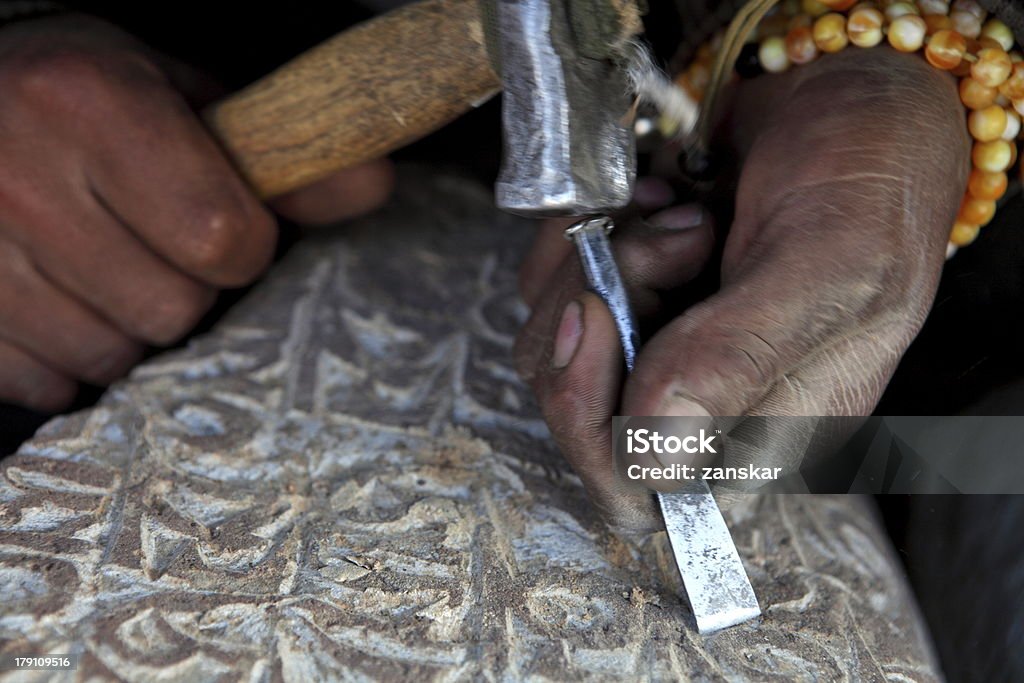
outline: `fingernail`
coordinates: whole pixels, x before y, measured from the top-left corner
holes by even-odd
[[[671,394],[659,404],[658,414],[662,416],[683,417],[690,417],[711,418],[710,413],[701,405],[691,400],[677,394]]]
[[[674,426],[680,433],[689,434],[699,434],[701,430],[710,431],[715,425],[715,420],[705,408],[699,404],[678,394],[671,394],[660,404],[658,415],[676,418],[673,422]]]
[[[648,219],[648,223],[666,230],[684,230],[698,227],[704,223],[706,214],[702,206],[698,204],[690,204],[670,208],[655,214]]]
[[[582,312],[582,306],[576,301],[571,301],[564,310],[556,334],[551,362],[553,369],[560,369],[566,367],[572,359],[580,342],[583,333]]]

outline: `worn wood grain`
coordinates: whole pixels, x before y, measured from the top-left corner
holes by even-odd
[[[311,183],[341,169],[383,156],[436,130],[496,93],[500,85],[487,57],[478,6],[475,0],[425,0],[359,25],[310,50],[244,90],[210,107],[204,114],[210,126],[239,168],[262,197],[273,197]]]

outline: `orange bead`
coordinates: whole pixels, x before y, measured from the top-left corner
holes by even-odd
[[[786,51],[790,61],[795,64],[799,65],[806,64],[814,60],[818,56],[819,52],[814,40],[811,28],[803,26],[799,26],[790,30],[785,39]]]
[[[980,36],[977,40],[978,46],[978,50],[985,48],[988,48],[1001,50],[1003,49],[1000,43],[994,39],[989,37],[984,36]]]
[[[813,23],[813,19],[810,15],[803,13],[794,15],[790,18],[787,24],[787,32],[797,28],[803,27],[810,28]]]
[[[950,73],[958,78],[970,77],[970,69],[972,65],[966,57],[959,65],[950,71]],[[973,54],[969,44],[968,49],[968,54]]]
[[[889,4],[884,7],[884,15],[889,22],[893,22],[898,18],[909,14],[918,15],[922,13],[913,2],[897,1]]]
[[[973,110],[981,109],[990,106],[994,103],[997,93],[996,89],[982,84],[972,78],[968,77],[960,80],[959,89],[961,100],[965,106]]]
[[[960,11],[968,13],[976,17],[980,20],[984,20],[987,14],[987,12],[977,0],[954,0],[952,4],[952,12]]]
[[[1001,136],[1002,139],[1013,143],[1020,135],[1022,122],[1020,115],[1012,108],[1006,110],[1007,120],[1007,124]]]
[[[818,17],[829,12],[829,7],[818,0],[801,0],[801,10],[805,13],[813,17]]]
[[[756,36],[759,40],[773,36],[784,36],[789,28],[789,18],[783,12],[778,12],[765,17],[758,25],[756,31]]]
[[[968,184],[968,191],[971,197],[983,200],[998,200],[1004,195],[1008,186],[1008,178],[1005,172],[998,172],[992,173],[983,171],[979,169],[972,169]]]
[[[968,118],[968,127],[971,134],[978,141],[986,142],[1001,139],[1007,125],[1007,113],[1001,106],[992,105],[983,109],[972,111]]]
[[[999,92],[1010,99],[1020,99],[1024,98],[1024,62],[1013,63],[1011,72],[1009,76],[999,88]]]
[[[709,63],[704,61],[694,61],[681,76],[677,77],[676,82],[688,92],[695,99],[699,101],[703,98],[706,90],[710,82],[711,72],[711,67]]]
[[[952,29],[952,22],[948,16],[941,14],[931,14],[923,16],[927,29],[927,35],[932,36],[940,31]]]
[[[977,61],[971,66],[971,77],[984,85],[995,88],[1003,84],[1010,75],[1013,65],[1007,53],[1000,48],[984,48],[977,54]]]
[[[820,2],[831,10],[839,12],[849,9],[858,1],[856,0],[818,0]]]
[[[850,13],[847,23],[847,32],[850,42],[860,47],[873,47],[879,44],[884,38],[882,28],[884,21],[884,15],[876,9],[870,8],[860,8]]]
[[[1008,51],[1012,50],[1015,42],[1014,33],[1009,27],[998,19],[989,19],[982,28],[981,26],[981,34],[983,38],[990,38],[999,44],[999,46]]]
[[[927,30],[926,22],[919,16],[911,14],[904,14],[893,20],[890,24],[887,37],[891,46],[902,52],[915,52],[921,48],[924,43]]]
[[[941,30],[932,36],[925,50],[926,59],[933,67],[945,70],[950,70],[960,65],[967,48],[966,39],[955,31]]]
[[[838,52],[845,48],[849,42],[846,31],[846,17],[837,13],[828,13],[818,18],[813,27],[813,36],[816,46],[822,51],[828,53]]]
[[[982,27],[982,23],[980,19],[972,13],[960,11],[954,11],[949,15],[954,29],[967,38],[975,39],[980,35]]]
[[[989,200],[979,199],[968,196],[962,202],[958,216],[958,221],[969,224],[983,226],[988,224],[994,216],[996,211],[996,204],[994,200]]]
[[[980,231],[980,226],[964,223],[958,220],[954,225],[949,238],[949,241],[958,247],[966,246],[972,243],[977,237]]]
[[[945,0],[918,0],[917,4],[920,9],[922,14],[926,16],[931,15],[947,15],[949,12],[949,3]]]
[[[976,168],[988,172],[1003,172],[1010,166],[1013,160],[1013,146],[1008,142],[1001,139],[989,142],[976,142],[972,151],[972,160]]]

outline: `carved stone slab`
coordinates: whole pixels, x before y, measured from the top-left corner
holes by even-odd
[[[857,498],[797,496],[748,499],[730,510],[731,526],[765,612],[764,620],[706,638],[697,635],[663,536],[620,540],[607,532],[557,452],[509,361],[514,332],[526,313],[514,292],[515,267],[532,232],[524,222],[494,213],[488,193],[462,180],[414,173],[403,178],[407,190],[391,207],[350,229],[300,244],[213,332],[140,367],[92,410],[54,421],[0,467],[0,653],[81,653],[82,665],[68,680],[219,681],[614,679],[931,681],[939,677],[901,570],[869,506]],[[7,674],[2,680],[37,680],[30,675]]]

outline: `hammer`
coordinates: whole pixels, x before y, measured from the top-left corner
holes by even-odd
[[[477,0],[422,0],[363,23],[311,49],[250,86],[209,107],[202,115],[238,169],[261,198],[268,199],[313,183],[340,170],[379,158],[435,131],[500,92],[500,82],[489,61]]]

